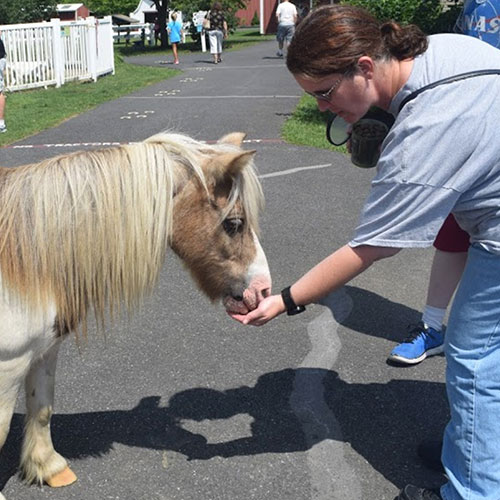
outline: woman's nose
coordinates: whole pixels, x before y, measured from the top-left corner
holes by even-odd
[[[317,101],[318,109],[322,112],[323,112],[329,109],[330,105],[330,103],[329,102],[322,99],[317,99]]]

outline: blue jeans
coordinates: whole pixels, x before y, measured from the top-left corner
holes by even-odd
[[[447,363],[446,385],[451,414],[451,418],[445,430],[442,457],[448,481],[441,489],[441,495],[446,500],[500,500],[500,257],[474,245],[469,248],[468,261],[451,310],[445,340],[445,351]]]

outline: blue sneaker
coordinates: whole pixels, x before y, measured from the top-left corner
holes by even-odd
[[[444,334],[430,327],[426,327],[421,321],[410,329],[408,337],[401,343],[394,348],[389,355],[388,360],[396,363],[409,365],[418,364],[427,357],[439,354],[443,352]]]

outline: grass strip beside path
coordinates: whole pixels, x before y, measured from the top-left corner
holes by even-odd
[[[313,97],[305,94],[299,102],[291,117],[284,123],[282,130],[282,135],[285,140],[293,144],[310,146],[343,153],[348,153],[345,146],[336,147],[330,144],[326,138],[326,126],[328,118],[328,113],[323,113],[319,111],[316,101]]]

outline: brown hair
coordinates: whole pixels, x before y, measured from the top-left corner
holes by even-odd
[[[358,58],[366,54],[376,60],[391,59],[404,60],[422,54],[427,49],[428,43],[426,35],[415,25],[401,26],[393,21],[381,23],[364,9],[348,5],[323,6],[310,13],[299,25],[289,47],[287,58],[287,66],[290,72],[316,78],[321,78],[337,72],[353,75],[356,71]]]
[[[214,2],[212,5],[212,6],[211,10],[220,11],[222,10],[222,4],[219,2]]]

